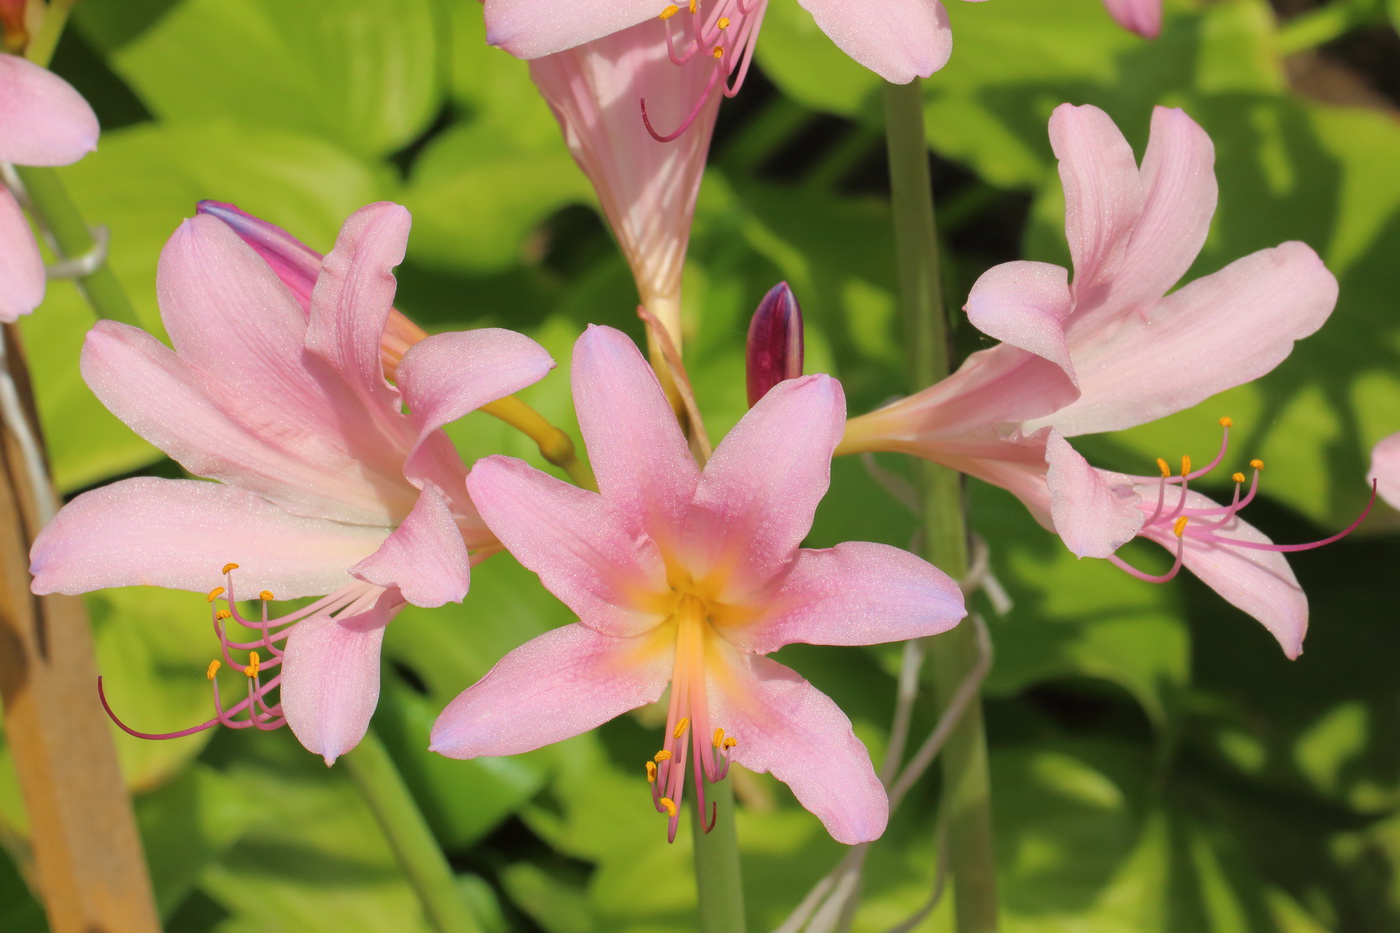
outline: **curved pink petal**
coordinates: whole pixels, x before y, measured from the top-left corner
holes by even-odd
[[[1026,261],[1014,261],[995,266],[979,277],[971,289],[965,309],[972,324],[987,335],[1041,357],[1059,366],[1071,380],[1075,379],[1074,365],[1064,336],[1064,328],[1072,308],[1067,269],[1050,264]]]
[[[477,461],[467,480],[468,491],[489,528],[520,563],[540,576],[545,587],[574,611],[586,626],[609,636],[633,635],[653,627],[665,616],[653,594],[668,592],[666,568],[653,540],[637,535],[606,498],[549,476],[512,457],[494,456]]]
[[[701,476],[675,417],[654,374],[633,342],[625,335],[611,327],[589,326],[574,346],[571,379],[579,423],[601,494],[636,528],[659,538],[673,538],[678,534]]]
[[[46,277],[42,258],[26,217],[11,193],[0,184],[0,322],[13,323],[21,316],[30,312],[42,302],[45,293]]]
[[[410,214],[400,205],[380,201],[355,211],[343,224],[334,247],[325,257],[311,297],[310,319],[305,338],[306,349],[324,359],[354,393],[368,413],[397,414],[399,392],[386,381],[379,347],[396,291],[396,280],[391,270],[403,261],[411,223]]]
[[[229,486],[198,481],[139,478],[121,481],[83,494],[64,507],[39,534],[30,552],[34,593],[80,593],[113,586],[149,585],[203,592],[223,583],[222,567],[229,562],[238,563],[237,585],[250,594],[269,588],[280,598],[327,594],[354,582],[345,569],[378,548],[390,528],[346,524],[291,515],[259,496]]]
[[[686,565],[698,583],[708,580],[723,588],[715,597],[722,602],[740,602],[764,587],[794,558],[797,549],[810,529],[816,508],[829,486],[831,455],[845,430],[845,400],[841,385],[828,375],[813,375],[783,382],[766,394],[724,438],[707,464],[685,524]]]
[[[1400,432],[1383,439],[1374,446],[1368,478],[1376,481],[1378,493],[1391,507],[1400,510]]]
[[[1187,522],[1183,565],[1226,600],[1257,620],[1275,637],[1289,658],[1294,659],[1300,655],[1308,621],[1308,601],[1283,553],[1211,542],[1203,537],[1201,528]],[[1271,539],[1236,516],[1229,524],[1211,530],[1211,534],[1224,538],[1268,544]],[[1178,545],[1170,525],[1157,523],[1144,530],[1145,535],[1175,553]],[[1186,509],[1218,509],[1218,504],[1198,493],[1188,491]],[[1147,495],[1147,489],[1140,487],[1140,492]]]
[[[1194,261],[1204,243],[1218,201],[1218,187],[1213,168],[1215,151],[1207,133],[1180,109],[1157,107],[1153,113],[1149,142],[1140,169],[1145,195],[1142,211],[1130,235],[1122,261],[1111,285],[1107,314],[1114,316],[1157,300],[1181,279]]]
[[[927,77],[947,64],[952,50],[952,35],[946,12],[938,0],[798,0],[812,14],[819,27],[851,58],[893,83],[905,84],[917,77]]]
[[[562,4],[554,0],[486,0],[484,13],[488,43],[502,48],[519,58],[532,59],[571,48],[659,16],[665,5],[654,0],[575,0]]]
[[[433,726],[430,750],[455,758],[511,755],[525,752],[583,733],[623,713],[658,700],[668,683],[674,660],[674,643],[644,636],[618,638],[601,635],[580,624],[570,624],[543,634],[503,657],[484,678],[451,701]]]
[[[450,602],[460,602],[468,591],[470,579],[468,549],[445,498],[434,486],[423,489],[412,511],[386,539],[377,551],[351,568],[351,573],[358,578],[385,588],[397,587],[408,602],[416,606],[437,607]]]
[[[0,53],[0,141],[0,162],[39,166],[65,165],[76,161],[95,149],[99,133],[98,121],[90,106],[72,86],[48,70],[17,56]]]
[[[170,455],[195,475],[217,478],[269,498],[296,513],[368,525],[387,525],[411,510],[417,492],[401,478],[374,473],[353,460],[337,442],[338,433],[326,436],[288,414],[287,406],[312,404],[308,398],[282,400],[274,395],[250,395],[229,412],[230,401],[209,395],[222,387],[213,375],[192,369],[156,339],[135,327],[102,320],[88,334],[80,361],[84,379],[103,404],[141,436]]]
[[[1106,558],[1136,536],[1147,516],[1138,508],[1140,498],[1131,481],[1125,475],[1095,469],[1059,434],[1052,430],[1047,442],[1048,483],[1054,527],[1070,551],[1080,557]]]
[[[296,624],[286,642],[281,672],[280,701],[287,723],[304,747],[324,758],[328,766],[363,739],[379,698],[381,646],[385,627],[403,602],[392,591],[367,594],[362,611],[337,617],[317,614]]]
[[[1160,32],[1162,21],[1162,0],[1104,0],[1105,5],[1116,22],[1124,28],[1148,39],[1156,39]]]
[[[849,720],[835,703],[791,669],[766,658],[723,648],[709,657],[723,663],[708,665],[707,688],[711,724],[738,740],[730,759],[757,773],[770,772],[790,787],[799,802],[819,818],[835,840],[849,845],[874,840],[884,832],[888,817],[888,798],[873,768],[867,749],[854,734]]]
[[[727,640],[746,651],[765,655],[787,644],[866,645],[931,636],[951,628],[966,615],[963,596],[956,582],[923,559],[893,546],[864,542],[848,542],[823,550],[801,549],[793,569],[760,616],[749,624],[716,627]]]
[[[1102,290],[1118,270],[1131,233],[1141,213],[1146,196],[1131,147],[1108,115],[1093,105],[1076,106],[1064,104],[1055,109],[1049,121],[1049,137],[1057,159],[1066,202],[1066,232],[1074,268],[1073,290],[1077,307],[1087,307],[1102,299]]]
[[[1307,245],[1292,242],[1246,256],[1216,273],[1195,281],[1101,333],[1072,336],[1071,348],[1080,376],[1081,398],[1058,413],[1026,423],[1026,431],[1051,423],[1066,437],[1132,427],[1194,405],[1216,393],[1262,376],[1287,357],[1295,341],[1312,334],[1326,321],[1337,301],[1337,281]]]

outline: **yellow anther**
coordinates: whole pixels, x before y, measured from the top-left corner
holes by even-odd
[[[737,744],[737,739],[731,736],[724,739],[723,747],[727,749],[735,747]]]
[[[229,574],[232,570],[239,569],[240,565],[236,563],[231,562],[224,565],[221,572],[224,574]]]
[[[672,759],[672,753],[668,749],[657,752],[653,759],[654,762],[659,763]]]
[[[216,612],[216,619],[220,621],[226,620],[232,617],[232,613],[226,609],[221,609]]]
[[[715,46],[712,52],[713,58],[718,61],[722,59],[724,54],[723,48],[719,46]]]
[[[1180,516],[1175,522],[1173,526],[1173,531],[1176,537],[1181,538],[1188,523],[1188,516]]]
[[[1191,461],[1189,456],[1183,455],[1181,462],[1181,475],[1184,477],[1188,475],[1191,471]]]
[[[1171,475],[1170,467],[1165,459],[1160,457],[1155,460],[1163,478],[1169,478]]]
[[[1245,480],[1244,474],[1239,472],[1235,472],[1232,476],[1232,480],[1238,484],[1242,484]]]
[[[206,676],[208,680],[213,680],[221,666],[221,661],[216,659],[211,661],[206,670]]]
[[[1233,426],[1233,419],[1227,416],[1219,418],[1219,424],[1224,428],[1228,428]]]
[[[258,676],[260,665],[260,659],[257,652],[250,652],[250,662],[244,669],[245,675],[251,678]]]
[[[272,592],[264,590],[259,592],[259,598],[264,601],[274,601],[275,598]]]
[[[216,587],[207,593],[207,602],[211,603],[224,594],[225,590],[223,587]]]
[[[646,761],[646,771],[648,783],[654,783],[657,777],[657,767],[655,763],[651,761]]]
[[[677,809],[674,801],[669,798],[663,797],[659,799],[659,802],[666,812],[668,817],[675,818],[677,814]]]
[[[730,17],[721,17],[717,22],[717,28],[721,30],[727,29],[731,23]]]
[[[672,4],[665,8],[660,15],[660,19],[664,21],[676,14],[680,10],[679,6]]]
[[[1249,463],[1250,467],[1256,470],[1262,470],[1264,467],[1264,462],[1260,459],[1252,459]]]
[[[688,7],[689,13],[694,14],[697,12],[697,0],[689,0]]]
[[[724,730],[721,728],[716,728],[712,741],[713,748],[719,748],[722,746],[724,739]]]
[[[679,739],[684,735],[688,728],[690,721],[688,717],[682,717],[677,724],[674,730],[674,738]]]

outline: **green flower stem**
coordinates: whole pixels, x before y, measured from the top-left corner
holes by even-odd
[[[430,922],[441,933],[479,933],[483,929],[468,908],[457,887],[454,874],[382,742],[371,729],[354,749],[341,759],[386,837],[405,876],[415,891]]]
[[[1336,0],[1330,4],[1310,10],[1281,25],[1277,33],[1277,44],[1280,54],[1287,56],[1315,48],[1339,38],[1360,27],[1384,21],[1386,13],[1382,0]]]
[[[731,780],[722,780],[708,787],[709,800],[714,802],[715,824],[709,833],[703,832],[702,818],[693,807],[692,834],[699,917],[699,930],[703,933],[744,933],[746,927],[742,881],[734,816],[735,802]]]
[[[938,248],[924,128],[921,83],[917,80],[907,85],[885,86],[885,113],[900,304],[911,351],[910,376],[914,389],[926,387],[950,373],[949,325],[942,299]],[[953,880],[958,933],[985,933],[997,928],[997,905],[986,745],[980,700],[974,697],[941,751],[943,782],[942,806],[948,829],[948,850]],[[958,580],[967,572],[966,518],[961,476],[946,468],[922,461],[918,462],[926,558]],[[934,683],[934,698],[940,714],[948,708],[965,676],[978,664],[978,645],[973,625],[963,624],[928,641],[927,652]]]
[[[37,64],[47,67],[50,62],[67,23],[70,12],[76,0],[52,0],[45,11],[38,29],[28,40],[25,50],[25,57]]]
[[[45,167],[30,167],[16,166],[15,170],[22,183],[31,206],[42,228],[47,230],[62,257],[69,258],[85,254],[94,247],[95,241],[91,230],[82,217],[54,169]],[[76,279],[79,287],[96,314],[100,317],[139,326],[136,313],[109,264],[104,260],[95,270]]]

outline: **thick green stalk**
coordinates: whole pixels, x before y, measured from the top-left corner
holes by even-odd
[[[62,257],[71,258],[86,254],[96,245],[93,235],[53,168],[16,166],[15,170],[22,182],[31,205],[42,227],[50,233]],[[108,263],[104,260],[91,272],[78,278],[78,285],[96,314],[100,317],[134,325],[139,324],[135,311]]]
[[[344,756],[342,760],[389,843],[407,880],[414,889],[429,920],[440,933],[478,933],[482,928],[468,908],[457,887],[454,874],[385,747],[371,728],[353,751]]]
[[[734,795],[731,781],[723,780],[709,786],[706,793],[714,803],[715,823],[709,834],[704,832],[698,812],[692,822],[692,833],[699,916],[699,930],[703,933],[745,933],[745,917],[742,880],[734,815]]]
[[[942,301],[938,248],[924,129],[921,84],[918,80],[906,85],[885,86],[885,114],[901,313],[908,329],[911,386],[921,389],[945,377],[950,370],[949,323]],[[948,829],[948,854],[953,878],[958,933],[986,933],[998,927],[987,756],[980,700],[973,699],[941,752],[944,818]],[[966,520],[961,477],[954,471],[929,463],[919,462],[926,558],[958,580],[967,572]],[[964,624],[927,642],[936,705],[942,713],[978,659],[976,634],[971,625]]]

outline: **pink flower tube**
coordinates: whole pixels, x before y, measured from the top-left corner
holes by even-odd
[[[574,347],[572,381],[579,422],[598,480],[599,494],[573,487],[509,457],[489,457],[475,464],[467,484],[485,522],[514,556],[575,612],[580,620],[526,642],[448,705],[433,728],[431,749],[456,758],[517,754],[579,734],[624,712],[657,701],[670,682],[668,718],[661,749],[645,766],[654,804],[674,841],[688,775],[702,821],[712,826],[704,785],[724,778],[731,761],[782,779],[837,840],[852,845],[881,835],[889,815],[886,794],[845,713],[794,671],[763,656],[789,643],[861,645],[927,636],[949,629],[965,614],[962,595],[952,579],[914,555],[887,545],[851,541],[823,551],[800,547],[829,483],[830,455],[842,433],[845,409],[841,385],[824,374],[785,381],[763,396],[721,443],[703,469],[696,464],[656,378],[628,338],[610,328],[590,327]]]
[[[219,702],[215,663],[209,671],[216,698],[216,717],[177,736],[215,725],[273,728],[286,720],[302,744],[331,763],[361,739],[378,699],[380,646],[386,624],[405,603],[431,607],[464,598],[473,559],[500,546],[465,493],[465,467],[440,428],[474,409],[537,381],[554,365],[544,350],[523,335],[495,329],[430,336],[405,352],[394,385],[384,380],[381,343],[409,230],[409,213],[399,206],[380,202],[351,215],[321,266],[306,311],[265,260],[216,217],[201,215],[182,223],[162,252],[157,279],[161,313],[174,350],[137,328],[104,320],[89,333],[82,356],[82,376],[108,409],[191,472],[220,482],[142,478],[121,481],[76,497],[38,536],[31,553],[34,593],[79,593],[110,586],[151,585],[205,592],[224,662],[243,670],[247,697],[229,706]],[[277,618],[269,610],[274,598],[323,597],[303,608]],[[258,598],[260,612],[244,617],[236,602]],[[236,641],[227,631],[230,622],[251,630],[252,638]]]

